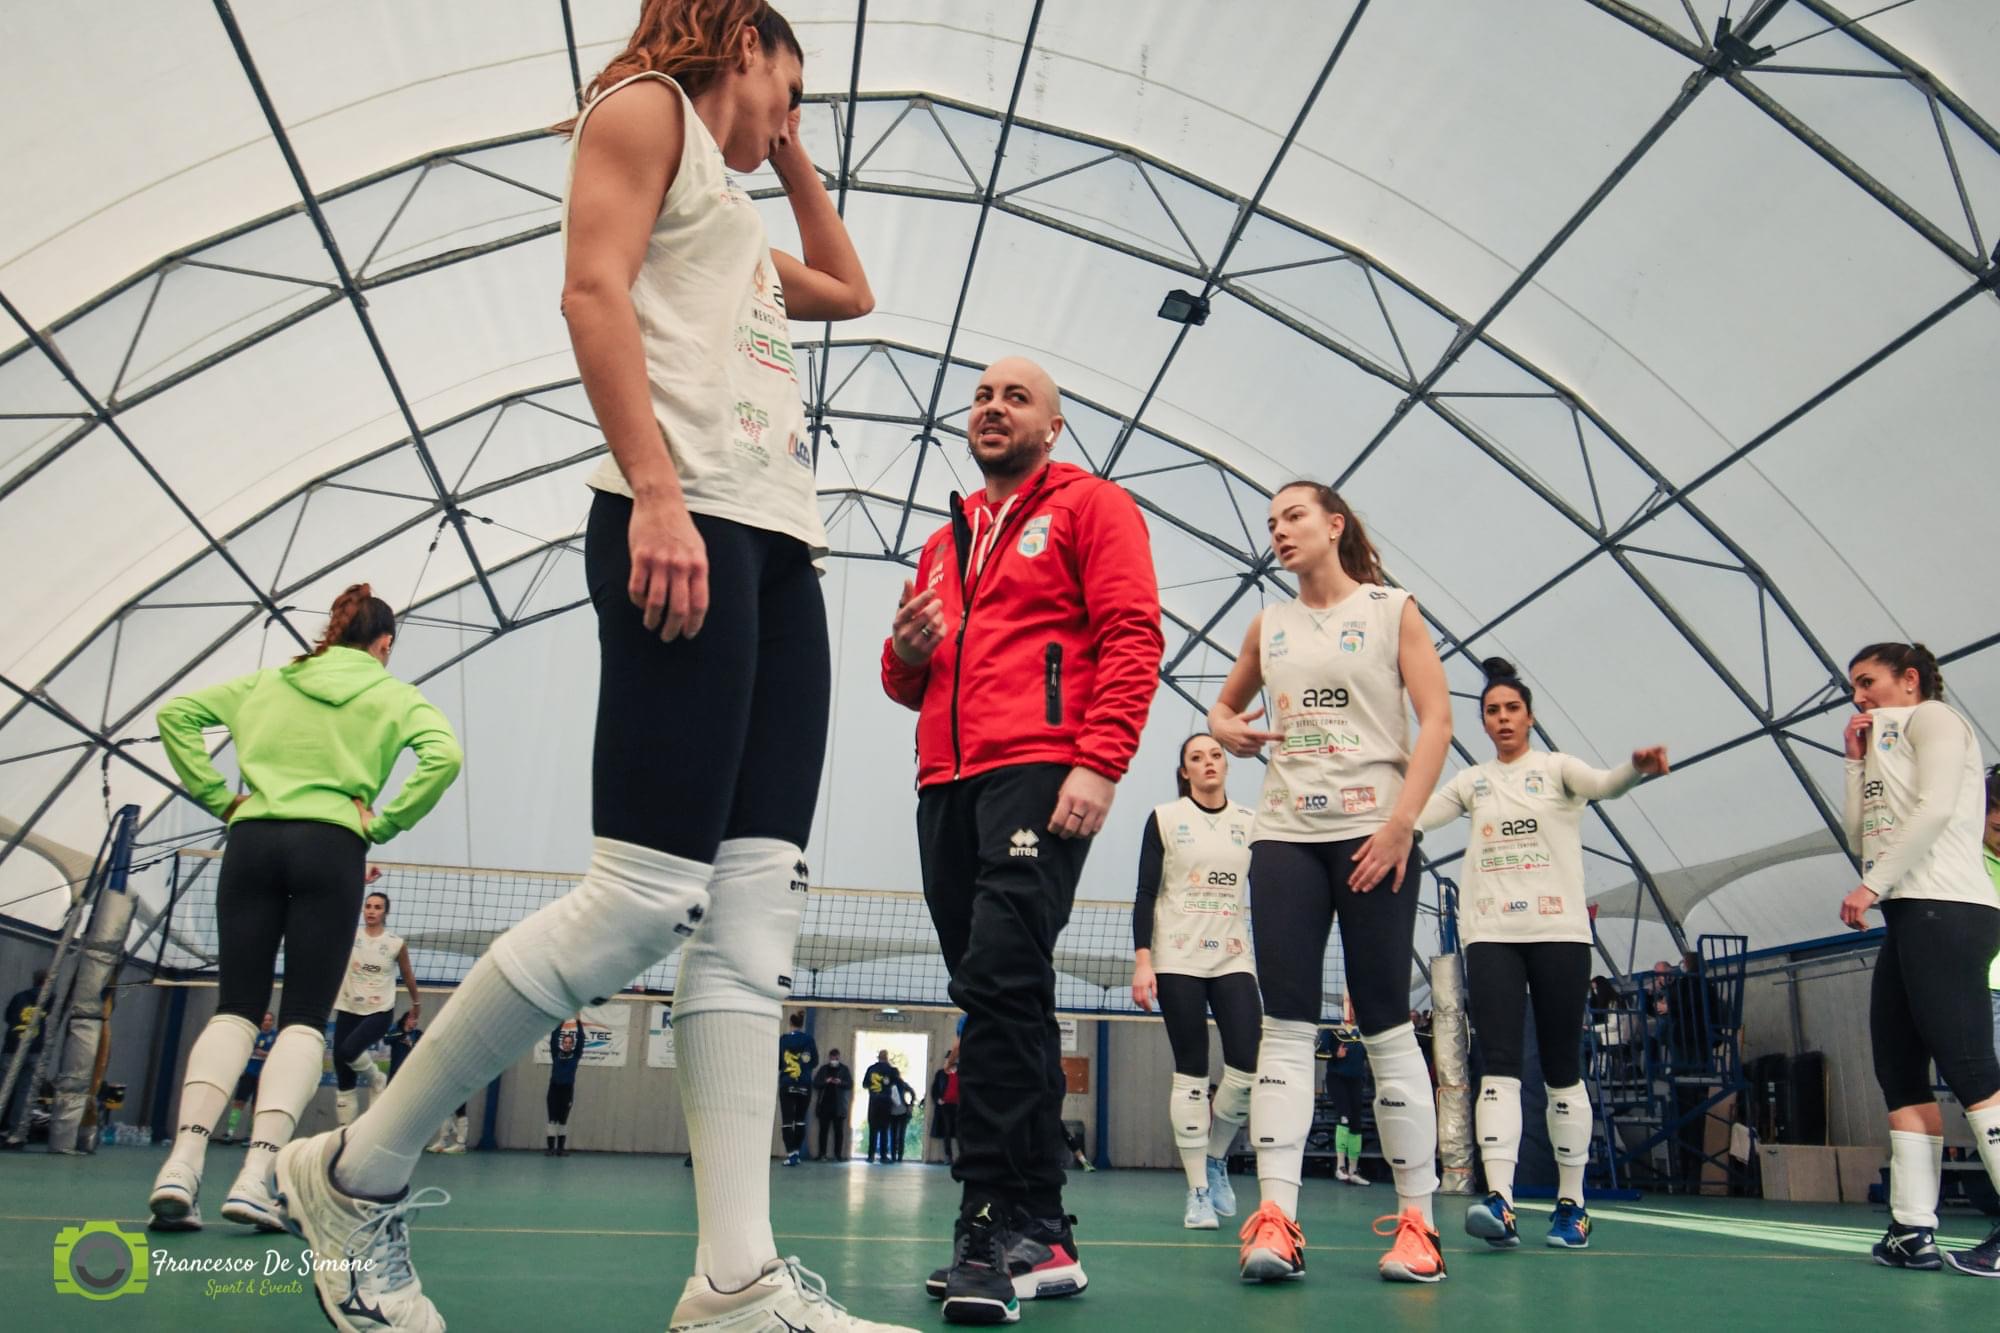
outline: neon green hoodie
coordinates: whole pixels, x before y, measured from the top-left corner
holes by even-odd
[[[235,797],[210,759],[202,729],[218,725],[229,728],[249,794],[234,819],[306,820],[336,824],[362,835],[355,798],[371,807],[405,746],[416,751],[419,763],[393,802],[373,818],[365,837],[378,844],[413,826],[436,805],[459,771],[464,755],[447,720],[415,687],[397,679],[366,651],[337,645],[314,657],[279,668],[266,669],[168,701],[156,714],[160,735],[172,764],[192,796],[220,819]]]

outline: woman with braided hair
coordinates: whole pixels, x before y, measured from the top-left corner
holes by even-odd
[[[269,1185],[273,1162],[319,1082],[325,1024],[343,979],[364,885],[366,850],[412,826],[434,807],[461,767],[462,753],[448,721],[414,688],[386,672],[396,624],[393,612],[362,583],[338,596],[317,646],[284,667],[263,670],[168,701],[157,716],[162,744],[191,796],[231,828],[216,890],[220,973],[217,1010],[190,1051],[172,1152],[154,1182],[150,1203],[155,1230],[199,1230],[198,1194],[207,1143],[249,1055],[270,997],[279,942],[285,947],[285,982],[278,1012],[278,1033],[260,1079],[248,1157],[221,1211],[230,1220],[281,1230]],[[205,728],[225,727],[237,753],[244,791],[235,794],[212,762]],[[415,750],[418,767],[379,815],[371,810],[402,750]]]

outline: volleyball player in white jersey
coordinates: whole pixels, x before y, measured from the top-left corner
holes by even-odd
[[[1584,1204],[1583,1183],[1592,1130],[1592,1111],[1581,1078],[1581,1034],[1590,981],[1591,927],[1586,913],[1581,821],[1587,802],[1621,797],[1645,776],[1668,772],[1666,752],[1658,747],[1635,750],[1629,762],[1606,773],[1567,755],[1532,750],[1532,693],[1505,659],[1488,658],[1481,700],[1481,724],[1496,748],[1496,761],[1463,769],[1431,796],[1419,821],[1426,832],[1468,815],[1472,825],[1460,878],[1460,930],[1466,946],[1469,1010],[1485,1058],[1474,1123],[1490,1194],[1466,1213],[1466,1230],[1498,1249],[1519,1246],[1512,1188],[1522,1132],[1520,1083],[1523,1061],[1524,1004],[1531,1001],[1547,1099],[1546,1122],[1558,1169],[1558,1197],[1546,1243],[1553,1247],[1587,1248],[1591,1224]]]
[[[1933,1270],[1948,1262],[1961,1273],[2000,1278],[2000,1226],[1972,1250],[1940,1256],[1934,1237],[1941,1171],[1943,1119],[1932,1088],[1931,1065],[1960,1102],[1988,1177],[2000,1188],[2000,1059],[1996,1059],[1986,982],[1989,963],[2000,946],[2000,905],[1981,863],[1985,800],[1980,750],[1969,721],[1946,703],[1937,660],[1922,644],[1880,643],[1863,648],[1848,665],[1856,712],[1845,727],[1846,779],[1845,826],[1862,862],[1862,880],[1841,902],[1841,920],[1863,930],[1867,912],[1879,909],[1887,928],[1871,981],[1870,1025],[1876,1077],[1887,1103],[1891,1145],[1890,1225],[1872,1255],[1885,1266]]]
[[[335,1004],[333,1055],[337,1086],[335,1106],[337,1122],[344,1127],[352,1123],[358,1110],[358,1082],[365,1077],[372,1097],[386,1089],[388,1081],[370,1053],[387,1032],[392,1017],[397,970],[410,997],[412,1022],[421,1022],[421,1000],[405,941],[385,928],[391,901],[386,893],[371,892],[364,898],[362,924],[357,928],[339,998]],[[373,884],[381,876],[378,868],[370,867],[367,882]]]
[[[563,215],[566,267],[562,303],[581,376],[612,455],[595,475],[584,562],[601,645],[592,780],[593,859],[579,887],[508,930],[478,963],[384,1094],[347,1132],[291,1145],[278,1164],[288,1210],[319,1255],[376,1259],[363,1274],[316,1273],[322,1305],[341,1329],[441,1328],[409,1264],[406,1214],[440,1198],[407,1194],[409,1177],[439,1121],[563,1020],[617,992],[685,941],[674,1002],[680,1090],[692,1151],[698,1233],[695,1267],[670,1318],[672,1330],[864,1330],[799,1263],[779,1257],[770,1225],[768,1127],[775,1113],[778,1034],[808,877],[803,851],[816,803],[828,721],[831,660],[815,558],[826,546],[788,321],[854,318],[873,306],[866,278],[832,202],[797,137],[803,53],[788,23],[762,0],[646,0],[630,42],[592,82],[575,123]],[[768,161],[784,189],[803,243],[804,262],[772,250],[757,206],[727,172],[754,172]]]
[[[1254,811],[1231,801],[1226,790],[1227,758],[1219,742],[1203,733],[1184,741],[1175,775],[1181,797],[1155,809],[1143,835],[1133,919],[1135,958],[1131,995],[1141,1009],[1159,1007],[1176,1064],[1169,1100],[1170,1119],[1188,1183],[1184,1228],[1216,1230],[1219,1216],[1234,1216],[1236,1204],[1225,1166],[1228,1149],[1246,1119],[1255,1075],[1261,1010],[1247,922],[1247,885]],[[1211,1105],[1208,1089],[1209,1053],[1207,1020],[1212,1011],[1221,1039],[1224,1069]]]
[[[1377,1232],[1394,1238],[1378,1269],[1388,1280],[1434,1282],[1447,1275],[1432,1215],[1438,1130],[1429,1072],[1409,1019],[1410,970],[1418,894],[1415,823],[1442,770],[1452,728],[1444,670],[1412,598],[1386,585],[1376,553],[1346,501],[1326,486],[1296,481],[1275,493],[1268,522],[1275,555],[1299,581],[1299,598],[1268,606],[1254,618],[1234,667],[1209,715],[1210,730],[1232,754],[1247,758],[1274,742],[1254,834],[1251,870],[1252,926],[1264,1016],[1250,1120],[1263,1202],[1241,1231],[1240,1273],[1245,1280],[1295,1278],[1304,1273],[1304,1240],[1296,1220],[1304,1147],[1312,1119],[1315,1047],[1327,937],[1336,919],[1340,927],[1348,989],[1375,1084],[1377,1133],[1394,1175],[1399,1213],[1378,1221]],[[1274,731],[1252,729],[1265,710],[1245,711],[1261,688],[1270,691]],[[1407,732],[1412,706],[1421,726],[1414,746]]]

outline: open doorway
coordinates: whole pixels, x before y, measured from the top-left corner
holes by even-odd
[[[928,1066],[929,1035],[904,1029],[858,1029],[854,1035],[854,1061],[856,1084],[851,1120],[853,1159],[866,1160],[869,1146],[868,1097],[865,1072],[887,1051],[887,1058],[921,1104],[914,1105],[904,1129],[905,1160],[922,1161],[928,1115]]]

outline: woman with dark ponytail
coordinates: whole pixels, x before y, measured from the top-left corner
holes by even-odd
[[[1261,1007],[1248,927],[1248,874],[1255,813],[1227,796],[1227,756],[1215,737],[1202,732],[1184,740],[1175,772],[1180,799],[1155,808],[1143,835],[1133,917],[1135,959],[1131,992],[1139,1008],[1160,1010],[1176,1066],[1169,1101],[1170,1120],[1188,1184],[1183,1227],[1207,1231],[1237,1210],[1226,1167],[1227,1150],[1247,1118],[1256,1071]],[[1210,1106],[1207,1022],[1212,1011],[1220,1035],[1224,1068]]]
[[[1513,1203],[1513,1180],[1522,1133],[1521,1099],[1524,1005],[1531,1000],[1547,1095],[1547,1126],[1558,1169],[1558,1197],[1546,1243],[1554,1248],[1587,1248],[1591,1225],[1583,1200],[1583,1180],[1592,1134],[1592,1111],[1581,1080],[1580,1033],[1590,986],[1591,926],[1586,912],[1581,820],[1587,803],[1622,796],[1646,776],[1668,772],[1667,754],[1661,746],[1634,750],[1628,762],[1607,773],[1566,754],[1532,751],[1532,692],[1507,660],[1486,658],[1480,720],[1496,751],[1496,760],[1461,770],[1429,799],[1419,823],[1426,832],[1468,816],[1472,827],[1462,864],[1459,926],[1466,944],[1468,1007],[1486,1059],[1474,1120],[1490,1193],[1466,1212],[1466,1231],[1500,1250],[1519,1246]]]
[[[225,1218],[271,1230],[282,1229],[269,1188],[273,1160],[319,1083],[326,1020],[345,973],[352,932],[361,907],[367,849],[411,827],[434,807],[459,771],[463,756],[448,721],[415,689],[385,670],[397,626],[392,610],[360,583],[339,595],[316,647],[284,667],[261,671],[167,701],[156,717],[163,746],[191,796],[230,826],[215,902],[219,935],[219,1006],[190,1052],[172,1154],[157,1176],[149,1202],[156,1230],[199,1230],[198,1194],[208,1138],[249,1055],[268,1003],[279,944],[286,949],[277,1036],[259,1082],[248,1157],[222,1208]],[[236,752],[244,790],[235,794],[212,762],[204,729],[225,727]],[[371,810],[403,749],[415,751],[418,767],[379,815]]]
[[[1943,1118],[1935,1097],[1931,1068],[1959,1100],[1989,1178],[2000,1188],[2000,1075],[1987,982],[2000,937],[2000,899],[1982,866],[1982,835],[1992,827],[1979,745],[1968,720],[1946,703],[1938,661],[1921,643],[1869,644],[1852,657],[1848,671],[1856,712],[1845,725],[1846,783],[1845,824],[1863,876],[1840,905],[1842,923],[1860,930],[1870,910],[1880,910],[1887,928],[1871,979],[1870,1025],[1876,1077],[1886,1101],[1890,1134],[1890,1225],[1872,1253],[1882,1265],[1933,1271],[1945,1263],[1973,1276],[2000,1277],[2000,1226],[1972,1250],[1940,1255],[1934,1235],[1941,1174]]]
[[[1355,1017],[1375,1082],[1377,1133],[1394,1175],[1398,1212],[1378,1221],[1377,1232],[1394,1237],[1377,1270],[1385,1280],[1432,1283],[1447,1276],[1433,1217],[1437,1128],[1429,1070],[1409,1017],[1410,969],[1418,900],[1416,822],[1440,775],[1451,736],[1451,709],[1444,670],[1414,600],[1386,583],[1378,556],[1346,499],[1317,482],[1293,482],[1275,492],[1267,521],[1275,556],[1298,579],[1299,597],[1267,606],[1252,619],[1238,658],[1208,718],[1211,733],[1231,754],[1247,758],[1275,742],[1253,833],[1251,868],[1252,927],[1264,1014],[1250,1118],[1262,1203],[1240,1232],[1239,1275],[1248,1282],[1302,1278],[1305,1244],[1297,1220],[1304,1150],[1313,1115],[1314,1066],[1326,942],[1337,921]],[[1264,710],[1244,711],[1265,688],[1272,696],[1272,730],[1254,729]],[[1406,720],[1413,709],[1420,725],[1413,745]]]

